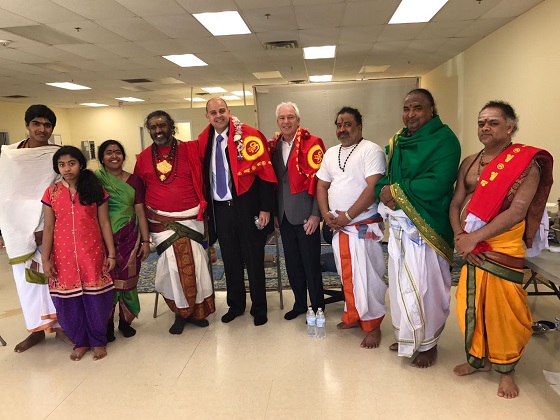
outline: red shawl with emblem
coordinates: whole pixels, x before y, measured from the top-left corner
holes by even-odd
[[[325,151],[325,147],[321,138],[311,135],[306,128],[298,127],[295,137],[293,148],[288,158],[287,167],[289,173],[290,187],[291,194],[295,194],[306,191],[315,198],[317,181],[316,174],[321,164]],[[269,141],[269,145],[271,154],[276,148],[279,139],[277,135],[276,138]]]
[[[553,157],[545,150],[521,144],[512,144],[501,153],[487,165],[481,174],[474,193],[466,210],[487,223],[499,214],[503,204],[512,186],[534,158],[537,161],[541,170],[540,180],[534,197],[527,212],[525,234],[525,242],[527,247],[531,247],[534,236],[539,226],[552,185],[552,175]]]
[[[228,145],[227,147],[230,167],[235,188],[238,195],[241,195],[249,190],[256,176],[263,180],[277,184],[277,179],[272,166],[265,136],[261,132],[254,128],[244,124],[239,123],[235,117],[231,117],[228,132]],[[209,140],[210,134],[213,129],[211,125],[208,125],[198,138],[200,155],[204,156]],[[236,131],[237,124],[241,132],[240,136]],[[233,123],[235,118],[236,124]]]

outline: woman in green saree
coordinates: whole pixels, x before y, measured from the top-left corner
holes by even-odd
[[[118,328],[122,333],[124,337],[131,337],[137,332],[131,325],[133,319],[137,317],[140,311],[140,306],[136,287],[138,281],[141,262],[150,255],[150,238],[148,225],[144,210],[144,185],[139,177],[123,170],[123,164],[126,156],[125,151],[121,143],[115,140],[107,140],[98,147],[98,159],[103,167],[95,172],[109,195],[109,213],[116,251],[116,266],[112,273],[115,289],[113,302],[114,306],[112,315],[108,322],[107,331],[107,339],[112,342],[115,338],[113,321],[116,304],[119,303],[119,321]]]

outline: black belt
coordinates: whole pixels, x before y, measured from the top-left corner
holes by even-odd
[[[213,200],[214,206],[220,206],[229,207],[233,207],[234,205],[234,204],[233,200],[229,200],[221,201]]]

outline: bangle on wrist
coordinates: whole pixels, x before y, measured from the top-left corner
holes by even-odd
[[[115,257],[107,256],[107,259],[117,259]]]
[[[142,244],[146,243],[151,244],[151,241],[149,240],[142,240],[141,242]]]
[[[347,210],[345,213],[344,212],[346,218],[350,221],[352,220],[352,219],[349,214]]]

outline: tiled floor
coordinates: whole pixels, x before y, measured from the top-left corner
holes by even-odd
[[[229,324],[222,324],[219,319],[227,310],[224,291],[217,293],[217,312],[210,317],[210,327],[203,329],[188,325],[181,336],[172,336],[167,331],[174,318],[160,299],[158,318],[152,319],[154,295],[141,295],[142,313],[134,325],[139,333],[128,340],[117,334],[117,340],[108,347],[108,358],[94,363],[90,352],[79,362],[72,362],[68,357],[72,348],[48,336],[46,341],[22,354],[13,353],[13,346],[27,335],[6,256],[0,253],[0,333],[9,344],[0,348],[0,419],[148,419],[171,418],[206,419],[441,419],[560,419],[560,398],[545,381],[541,370],[560,371],[560,331],[531,339],[524,357],[518,366],[516,377],[521,390],[520,398],[507,401],[496,396],[498,373],[478,374],[458,379],[452,372],[453,365],[464,361],[462,338],[453,311],[440,341],[438,362],[434,367],[423,370],[410,367],[409,360],[400,359],[386,348],[392,341],[389,315],[384,321],[382,347],[376,350],[363,350],[359,346],[363,334],[358,330],[337,331],[335,327],[340,318],[342,303],[327,306],[327,340],[317,341],[306,336],[303,316],[289,322],[284,320],[277,293],[269,292],[269,321],[265,326],[255,327],[248,313]],[[529,297],[535,319],[553,319],[560,314],[560,301],[555,297]],[[285,291],[287,308],[291,308],[292,300],[290,291]]]

